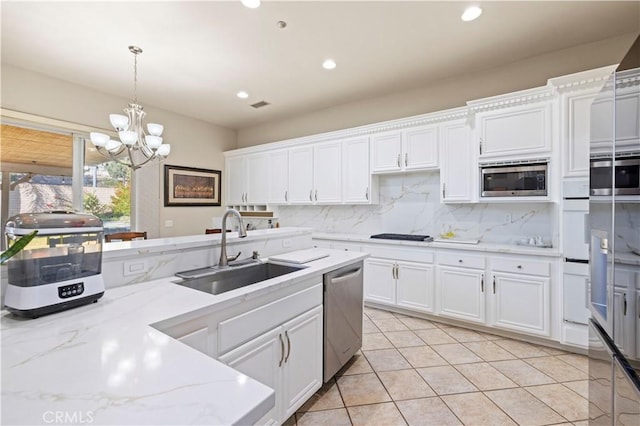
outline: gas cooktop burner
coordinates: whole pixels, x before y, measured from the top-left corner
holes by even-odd
[[[380,234],[373,235],[369,238],[378,239],[400,240],[411,241],[424,241],[428,242],[433,241],[433,238],[427,235],[403,234],[384,233]]]

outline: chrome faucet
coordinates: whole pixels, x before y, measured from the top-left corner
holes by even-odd
[[[234,209],[228,209],[224,214],[222,218],[222,230],[221,249],[220,258],[218,266],[223,267],[228,266],[228,262],[236,260],[242,252],[239,252],[236,256],[228,257],[226,247],[226,221],[228,216],[232,214],[236,216],[239,222],[239,237],[243,238],[247,236],[246,230],[245,230],[242,217],[238,211]]]

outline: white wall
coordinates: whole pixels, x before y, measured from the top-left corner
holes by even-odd
[[[100,128],[110,129],[108,114],[120,111],[132,100],[109,95],[77,85],[14,67],[6,64],[2,64],[0,104],[3,108]],[[145,106],[148,119],[165,125],[164,140],[171,145],[171,155],[165,160],[166,164],[221,170],[225,179],[222,151],[236,148],[236,131],[167,111]],[[222,215],[223,207],[163,207],[163,164],[153,164],[136,171],[136,178],[138,209],[135,213],[139,230],[146,230],[150,238],[204,233],[204,229],[211,226],[212,217]],[[173,220],[173,228],[167,228],[163,226],[166,220]]]
[[[630,34],[625,36],[617,37],[558,51],[521,61],[497,68],[482,70],[466,70],[462,75],[408,91],[341,105],[307,114],[238,130],[238,148],[321,133],[463,106],[467,101],[545,85],[550,78],[618,63],[636,38],[638,34]]]

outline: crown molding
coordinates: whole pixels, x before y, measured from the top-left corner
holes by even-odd
[[[467,102],[471,114],[474,113],[522,105],[546,101],[552,98],[554,95],[553,89],[547,86],[513,92],[508,94],[495,96],[471,101]]]
[[[550,79],[548,81],[548,86],[550,86],[559,94],[580,90],[595,89],[600,89],[605,83],[616,69],[617,65],[612,65],[599,68]]]

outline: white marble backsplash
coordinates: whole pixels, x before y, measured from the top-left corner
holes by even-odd
[[[400,233],[426,234],[436,236],[450,227],[457,237],[464,239],[479,239],[484,242],[514,244],[523,238],[533,236],[541,236],[546,241],[552,241],[557,244],[557,232],[554,228],[553,203],[529,203],[525,202],[509,203],[441,204],[438,190],[440,189],[439,172],[385,175],[379,177],[379,204],[373,205],[295,206],[279,206],[279,221],[282,226],[311,227],[316,232],[363,234],[367,235],[385,232]]]

